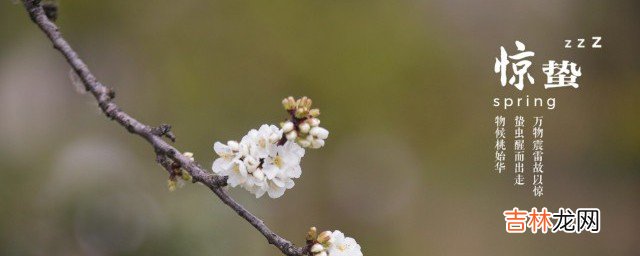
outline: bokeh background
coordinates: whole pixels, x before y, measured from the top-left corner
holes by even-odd
[[[307,228],[339,229],[356,238],[367,255],[632,255],[640,254],[640,149],[639,24],[638,1],[309,1],[305,0],[249,1],[61,1],[57,25],[102,82],[116,89],[116,101],[123,109],[147,124],[172,123],[179,148],[194,152],[197,160],[206,167],[214,160],[213,142],[235,139],[264,123],[277,123],[286,117],[279,103],[284,96],[310,96],[321,110],[322,124],[332,133],[323,150],[309,150],[303,161],[303,176],[281,199],[255,199],[243,189],[231,189],[233,196],[282,236],[302,245]],[[174,193],[166,190],[167,173],[155,164],[151,147],[102,116],[90,95],[78,93],[69,79],[69,67],[29,19],[20,4],[0,0],[0,192],[0,255],[280,255],[263,237],[201,185],[188,185]],[[494,116],[499,115],[545,116],[545,195],[534,199],[530,187],[515,189],[511,171],[501,175],[493,172]],[[602,210],[602,231],[598,234],[507,235],[501,211],[516,206],[526,210],[534,207],[596,207]],[[500,45],[514,52],[514,40],[523,41],[536,54],[531,72],[538,82],[522,91],[501,87],[492,67]],[[582,66],[581,88],[544,90],[541,64],[550,59],[568,59]],[[521,97],[528,94],[532,97],[556,97],[556,109],[515,108],[505,111],[491,107],[493,97]],[[564,40],[602,36],[603,49],[564,49]]]

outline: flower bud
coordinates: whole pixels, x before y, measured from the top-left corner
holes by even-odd
[[[295,140],[297,137],[297,132],[295,131],[290,131],[290,132],[286,134],[287,141],[288,140]]]
[[[325,143],[324,140],[320,139],[316,139],[312,141],[311,142],[311,147],[316,149],[319,148],[323,147]]]
[[[307,110],[304,108],[298,108],[295,113],[295,117],[298,118],[302,118],[307,114]]]
[[[316,117],[320,115],[320,110],[316,108],[317,109],[312,109],[309,111],[309,115],[313,116],[311,117]]]
[[[310,250],[312,253],[316,254],[324,251],[324,247],[320,244],[317,243],[313,245]]]
[[[186,181],[191,182],[192,180],[192,176],[187,172],[189,171],[183,170],[181,172],[181,176],[184,181]]]
[[[282,103],[285,109],[288,110],[294,109],[296,106],[296,100],[292,97],[290,96],[284,99],[283,99]]]
[[[309,98],[305,96],[302,97],[302,98],[298,100],[298,107],[301,108],[309,108],[312,104],[312,100]]]
[[[321,127],[313,127],[310,131],[309,133],[314,136],[319,138],[320,139],[327,139],[329,133],[328,130],[325,129]]]
[[[305,122],[299,125],[299,129],[301,133],[308,133],[311,128],[309,124]]]
[[[317,118],[311,118],[309,119],[308,120],[308,121],[312,127],[316,127],[319,126],[320,122],[321,121]]]
[[[169,179],[167,184],[168,186],[169,191],[173,192],[174,191],[176,190],[177,186],[177,182],[175,180],[171,179]]]
[[[306,240],[309,241],[315,241],[315,240],[317,237],[317,231],[316,227],[311,227],[308,232],[307,235]]]
[[[327,256],[327,253],[324,251],[321,252],[313,255],[316,256]]]
[[[305,103],[304,107],[306,108],[310,108],[312,104],[312,100],[309,98],[307,98],[305,102]]]
[[[317,240],[318,242],[323,244],[328,242],[331,238],[332,232],[330,231],[325,231],[321,233],[318,236]]]
[[[293,130],[294,128],[294,124],[292,122],[288,121],[286,122],[282,125],[282,131],[285,133],[287,133]]]
[[[305,148],[310,146],[311,144],[311,142],[305,139],[300,139],[297,141],[298,143],[301,147],[305,147]]]

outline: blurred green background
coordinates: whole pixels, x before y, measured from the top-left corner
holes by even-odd
[[[323,150],[308,150],[303,162],[303,174],[294,187],[279,199],[255,199],[243,189],[230,189],[233,196],[283,237],[302,245],[307,228],[338,229],[357,239],[366,255],[638,255],[640,251],[640,158],[640,74],[637,60],[640,31],[637,1],[306,1],[61,1],[57,25],[103,84],[115,87],[119,106],[147,124],[172,123],[179,149],[194,152],[199,163],[208,167],[214,159],[213,142],[240,138],[250,129],[286,118],[279,101],[286,96],[310,96],[321,110],[322,125],[332,132]],[[155,164],[151,147],[102,116],[91,96],[78,94],[69,80],[69,67],[27,16],[22,6],[0,0],[0,170],[0,255],[280,255],[262,236],[202,186],[190,185],[171,193],[166,188],[167,173]],[[494,118],[498,114],[545,115],[545,196],[535,199],[529,188],[515,189],[511,172],[500,175],[493,172]],[[596,207],[602,210],[602,231],[598,234],[506,235],[502,211],[516,206],[526,210],[532,207]],[[516,39],[536,53],[531,71],[537,82],[523,91],[501,87],[492,67],[502,45],[513,53]],[[550,59],[568,59],[583,66],[579,89],[544,90],[541,64]],[[514,108],[505,112],[491,106],[493,98],[526,96],[556,97],[556,109]],[[603,49],[564,49],[564,40],[602,35]]]

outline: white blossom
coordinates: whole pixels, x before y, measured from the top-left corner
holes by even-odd
[[[264,160],[263,169],[268,179],[274,179],[278,174],[282,174],[286,177],[293,178],[299,178],[301,174],[300,160],[305,155],[305,150],[295,143],[291,142],[286,142],[283,146],[279,146],[269,156],[269,157]]]
[[[234,145],[234,143],[229,143],[226,145],[217,141],[214,145],[214,150],[220,157],[213,162],[212,167],[213,172],[219,175],[226,176],[228,177],[227,182],[230,186],[234,187],[245,182],[248,174],[247,169],[245,163],[241,159],[241,155],[239,150],[237,151],[233,150],[228,144]]]
[[[277,198],[283,195],[286,190],[292,188],[296,183],[292,180],[301,176],[300,162],[305,152],[297,143],[287,141],[284,145],[277,145],[282,137],[283,132],[274,125],[263,125],[257,130],[253,129],[244,136],[240,142],[230,141],[226,145],[219,142],[214,143],[214,149],[220,157],[213,162],[212,169],[214,173],[228,177],[227,183],[233,187],[241,186],[257,197],[261,197],[266,193],[272,198]]]
[[[341,231],[336,230],[331,233],[331,239],[329,240],[328,255],[331,256],[362,256],[361,248],[359,244],[354,239],[350,237],[346,237]]]
[[[317,118],[311,118],[307,120],[309,121],[309,123],[312,127],[316,127],[319,126],[320,122],[321,121]]]
[[[280,140],[282,136],[282,132],[277,126],[273,125],[265,125],[260,126],[259,130],[252,129],[248,134],[244,136],[241,142],[250,145],[251,154],[257,158],[263,158],[270,154],[268,153],[275,148],[275,144]]]

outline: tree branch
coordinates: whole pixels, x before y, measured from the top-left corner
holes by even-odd
[[[308,247],[297,247],[291,242],[283,238],[272,231],[265,225],[263,221],[251,213],[229,196],[224,187],[226,183],[226,177],[214,175],[208,172],[196,163],[182,154],[175,148],[161,138],[165,136],[172,140],[175,139],[168,125],[162,125],[158,127],[153,127],[140,122],[119,108],[113,101],[115,95],[112,89],[105,86],[98,81],[85,64],[62,36],[57,26],[49,20],[40,4],[40,0],[23,0],[24,5],[32,20],[47,36],[55,48],[64,56],[71,67],[79,77],[86,88],[95,98],[102,112],[109,118],[117,122],[131,133],[141,137],[150,143],[156,154],[158,163],[171,173],[172,169],[170,161],[189,172],[195,182],[201,183],[206,186],[227,205],[259,231],[267,239],[268,243],[272,244],[286,255],[308,255]]]

